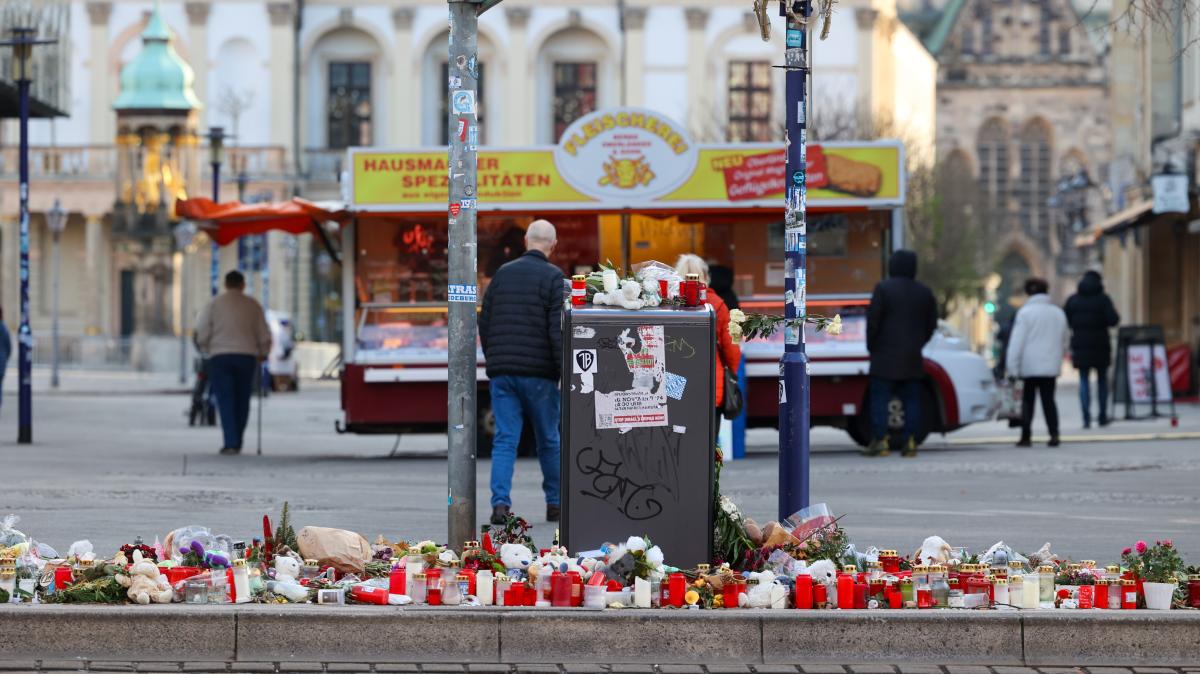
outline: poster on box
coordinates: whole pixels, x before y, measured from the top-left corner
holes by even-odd
[[[613,429],[664,426],[668,425],[664,330],[662,325],[643,325],[634,330],[626,328],[616,339],[616,345],[622,355],[629,377],[629,388],[609,392],[595,391],[595,420],[597,429]]]

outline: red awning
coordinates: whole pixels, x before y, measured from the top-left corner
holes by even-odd
[[[330,210],[315,203],[299,198],[286,202],[244,204],[236,201],[219,204],[205,198],[198,197],[176,202],[177,216],[197,221],[201,230],[206,232],[218,245],[225,246],[243,236],[263,233],[274,230],[295,234],[312,233],[325,234],[320,229],[323,224],[330,221],[344,223],[350,218],[350,213],[343,208]]]

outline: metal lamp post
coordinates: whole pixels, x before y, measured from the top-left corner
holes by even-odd
[[[210,150],[210,163],[212,170],[212,199],[214,203],[219,203],[220,184],[220,172],[224,157],[224,141],[226,137],[222,127],[216,126],[210,128],[207,136]],[[219,291],[219,275],[220,271],[219,246],[214,240],[212,244],[212,252],[210,272],[210,285],[211,295],[216,296]]]
[[[28,444],[32,443],[32,349],[33,341],[29,318],[29,204],[29,167],[28,122],[30,115],[30,89],[32,78],[30,63],[33,45],[53,44],[53,40],[35,40],[36,29],[27,27],[16,27],[11,30],[12,39],[0,43],[13,49],[12,76],[18,87],[19,103],[19,236],[20,280],[20,324],[18,333],[19,351],[19,401],[18,444]]]
[[[45,214],[47,226],[52,235],[52,356],[51,387],[58,388],[60,383],[59,372],[60,357],[59,326],[60,252],[60,242],[61,234],[65,228],[68,214],[61,206],[60,200],[56,198],[52,207]]]
[[[177,250],[181,253],[180,275],[180,301],[179,362],[179,384],[187,384],[187,331],[188,309],[187,256],[196,234],[196,225],[188,219],[179,223],[173,230]]]

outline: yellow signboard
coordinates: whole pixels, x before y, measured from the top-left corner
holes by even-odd
[[[471,187],[473,206],[481,210],[622,210],[661,211],[724,208],[782,208],[786,186],[799,177],[786,175],[785,149],[779,144],[700,145],[684,180],[674,189],[659,196],[638,196],[631,190],[628,196],[610,189],[606,192],[581,185],[591,196],[571,185],[557,162],[575,160],[549,146],[520,149],[480,149],[478,184]],[[897,141],[809,145],[806,164],[807,204],[811,207],[895,207],[904,202],[903,148]],[[349,150],[352,206],[360,210],[433,212],[447,208],[449,181],[459,168],[449,166],[445,148],[398,151],[357,148]],[[645,160],[643,186],[656,178],[654,161]],[[604,167],[595,167],[599,181],[608,176]],[[573,170],[573,177],[587,173]]]

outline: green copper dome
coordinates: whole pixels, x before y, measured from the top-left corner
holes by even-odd
[[[156,2],[142,35],[143,47],[140,53],[122,69],[120,77],[120,92],[112,107],[117,110],[172,110],[187,111],[202,107],[193,90],[194,73],[190,66],[180,57],[171,44],[171,37]]]

